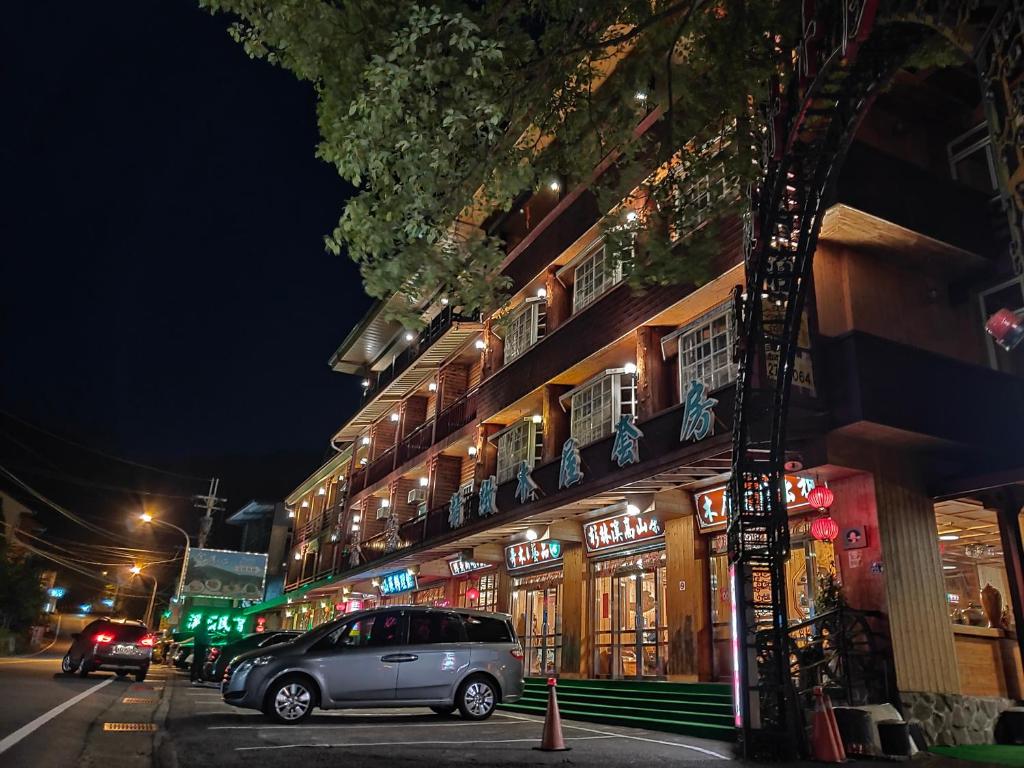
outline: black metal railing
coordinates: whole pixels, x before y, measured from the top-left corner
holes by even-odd
[[[475,419],[477,415],[477,390],[474,389],[449,405],[436,416],[436,429],[434,433],[434,443],[442,440],[460,429]]]
[[[404,438],[398,445],[398,452],[396,466],[400,466],[411,459],[430,448],[434,441],[433,432],[434,421],[428,421],[415,429]]]
[[[390,366],[377,374],[363,395],[369,396],[384,388],[393,381],[411,365],[416,359],[439,339],[457,322],[479,322],[480,314],[463,315],[454,311],[450,306],[446,306],[418,335],[412,343],[396,356]]]
[[[392,446],[370,462],[366,469],[366,485],[368,486],[380,481],[394,470],[395,448],[396,447]]]

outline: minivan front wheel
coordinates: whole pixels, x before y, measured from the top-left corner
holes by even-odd
[[[315,701],[311,684],[306,680],[300,677],[287,677],[272,684],[268,691],[264,712],[275,721],[285,724],[296,724],[308,718],[312,711]]]
[[[63,674],[72,674],[75,670],[75,666],[71,658],[70,651],[63,657],[61,664],[61,670]]]
[[[456,704],[461,714],[464,719],[478,721],[486,719],[493,714],[497,701],[497,695],[495,687],[492,681],[483,675],[473,675],[466,679],[460,687],[456,697]]]

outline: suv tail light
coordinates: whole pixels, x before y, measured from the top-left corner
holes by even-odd
[[[524,660],[525,656],[521,645],[517,643],[513,649],[512,648],[510,652],[513,657],[520,661]]]
[[[153,647],[155,643],[154,635],[146,635],[139,640],[138,645],[148,647]]]
[[[218,658],[220,654],[220,648],[211,648],[208,653],[207,659],[212,661]]]
[[[112,642],[114,639],[114,635],[107,633],[101,633],[96,635],[93,639],[94,643],[99,644],[104,644]]]

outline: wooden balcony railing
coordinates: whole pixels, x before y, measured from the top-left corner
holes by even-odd
[[[433,421],[429,421],[415,429],[398,444],[396,466],[400,466],[411,459],[430,448],[433,443]]]
[[[366,473],[366,485],[368,486],[380,481],[394,470],[395,452],[395,448],[391,447],[375,459],[367,466]]]
[[[451,404],[437,415],[434,442],[438,442],[454,433],[475,419],[477,414],[477,390],[474,389]]]

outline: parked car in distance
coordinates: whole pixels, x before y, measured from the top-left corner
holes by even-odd
[[[464,719],[483,720],[490,716],[499,702],[517,702],[523,690],[523,651],[508,615],[476,610],[402,606],[359,612],[319,626],[288,643],[246,652],[232,660],[221,688],[226,704],[260,710],[278,723],[293,724],[306,719],[314,708],[391,707],[425,706],[444,716],[458,710]]]
[[[302,631],[294,630],[271,630],[261,633],[253,633],[229,643],[222,647],[213,647],[209,650],[203,669],[203,676],[205,680],[219,682],[223,679],[226,667],[233,658],[241,654],[254,649],[267,647],[290,641],[301,635]]]
[[[133,673],[137,682],[141,682],[145,679],[150,665],[155,638],[142,622],[124,619],[101,618],[90,623],[80,632],[72,634],[72,644],[62,661],[62,670],[66,675],[76,672],[83,677],[94,671],[113,670],[119,678]]]

